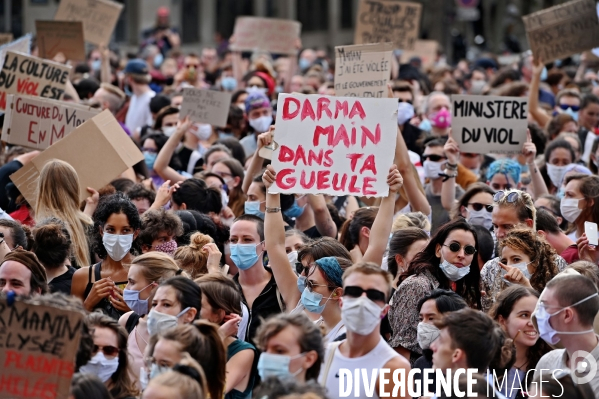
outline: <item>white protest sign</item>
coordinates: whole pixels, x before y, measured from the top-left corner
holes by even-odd
[[[452,136],[457,142],[461,152],[484,154],[491,153],[517,153],[521,151],[527,136],[527,126],[528,102],[526,98],[518,97],[459,95],[452,95]]]
[[[22,95],[8,95],[4,123],[2,131],[2,140],[11,144],[43,150],[69,134],[82,123],[98,114],[100,110],[86,106],[54,100]]]
[[[373,197],[388,196],[388,188],[386,179],[394,159],[397,131],[397,100],[384,98],[363,98],[292,94],[280,94],[278,98],[278,110],[275,135],[276,148],[273,153],[272,164],[277,173],[276,181],[270,189],[270,193],[302,193],[338,195],[353,195]]]
[[[382,43],[380,44],[352,45],[353,46],[339,46],[335,47],[335,94],[338,96],[357,97],[386,97],[388,92],[387,87],[390,77],[393,43]]]
[[[220,127],[226,126],[230,107],[232,94],[230,93],[211,90],[188,88],[183,89],[183,102],[181,103],[180,116],[181,120],[188,115],[193,122],[205,123]]]

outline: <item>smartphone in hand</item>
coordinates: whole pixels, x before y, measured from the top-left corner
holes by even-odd
[[[585,233],[588,239],[590,245],[597,247],[599,244],[598,230],[597,223],[590,222],[586,221],[585,224]]]

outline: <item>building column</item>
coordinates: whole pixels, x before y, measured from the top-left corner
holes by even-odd
[[[340,0],[328,0],[328,11],[329,15],[328,26],[327,45],[332,48],[337,44],[339,44],[338,38],[340,29],[340,11],[341,5]]]
[[[4,20],[5,32],[11,32],[12,30],[12,1],[6,0],[4,2]]]
[[[199,24],[200,33],[199,31],[200,43],[203,45],[210,45],[214,44],[214,34],[216,31],[216,22],[217,18],[216,11],[216,0],[201,0],[200,3],[200,14],[198,17]]]
[[[266,17],[267,13],[266,4],[266,0],[254,0],[253,3],[253,10],[254,16],[259,17]]]

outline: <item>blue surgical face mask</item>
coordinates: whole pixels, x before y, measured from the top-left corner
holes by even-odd
[[[301,298],[301,302],[304,306],[307,311],[314,313],[321,314],[325,308],[326,304],[330,299],[333,294],[332,292],[323,305],[320,304],[323,298],[323,295],[318,293],[309,291],[307,286],[302,293]]]
[[[143,154],[144,156],[144,160],[146,165],[150,171],[153,170],[154,165],[157,158],[157,153],[146,151],[145,150]]]
[[[307,277],[305,276],[299,276],[298,280],[297,281],[297,285],[299,292],[303,293],[306,288],[307,283],[306,285]]]
[[[398,106],[397,121],[399,126],[403,125],[407,122],[412,118],[413,118],[415,114],[413,105],[409,103],[404,101],[399,103]]]
[[[296,218],[301,216],[305,210],[306,204],[300,207],[297,202],[297,199],[295,199],[293,205],[283,213],[290,218]]]
[[[257,244],[231,244],[230,247],[231,255],[230,253],[231,259],[240,270],[247,270],[253,266],[259,260],[259,255],[256,251],[256,247],[262,243]],[[261,250],[260,254],[263,252]]]
[[[577,123],[578,121],[578,117],[579,113],[577,111],[573,111],[570,107],[563,111],[563,113],[570,115]]]
[[[128,307],[137,314],[142,316],[148,313],[148,299],[143,300],[139,298],[140,293],[152,285],[152,283],[140,290],[135,290],[123,289],[123,298]]]
[[[152,379],[171,370],[169,367],[163,366],[159,366],[158,364],[154,363],[151,365],[150,378],[151,379]]]
[[[265,215],[265,213],[261,211],[260,210],[261,201],[246,201],[244,205],[244,208],[245,214],[248,214],[256,216],[262,218],[260,219],[264,219]]]
[[[154,56],[153,63],[154,68],[159,69],[162,64],[164,60],[164,57],[161,52]]]
[[[418,127],[422,130],[425,131],[430,132],[432,128],[431,122],[427,119],[426,119],[422,121]]]
[[[262,380],[272,376],[273,377],[277,377],[282,380],[288,378],[295,377],[304,370],[301,368],[292,374],[289,370],[289,365],[292,360],[305,355],[304,353],[291,357],[286,355],[270,354],[272,353],[263,352],[260,356],[259,361],[257,366],[258,372]]]
[[[299,67],[301,71],[303,71],[309,68],[311,64],[312,63],[308,60],[304,58],[300,58],[299,63]]]
[[[99,71],[101,68],[101,61],[100,59],[96,59],[92,61],[91,65],[91,69],[94,71]]]
[[[237,82],[235,78],[233,77],[223,77],[221,80],[221,87],[226,91],[233,91],[235,90],[237,86]]]
[[[545,66],[540,76],[540,79],[541,81],[545,81],[546,80],[548,76],[548,72],[546,67]]]

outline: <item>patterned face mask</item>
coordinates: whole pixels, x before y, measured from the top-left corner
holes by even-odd
[[[178,247],[177,243],[174,239],[169,241],[165,242],[154,247],[155,250],[161,252],[165,253],[170,256],[173,256],[175,252]]]

